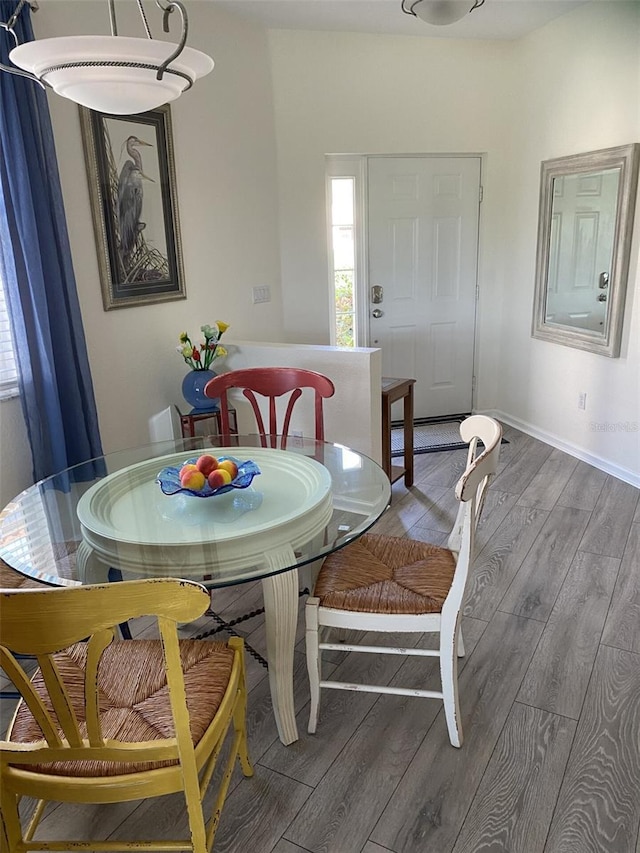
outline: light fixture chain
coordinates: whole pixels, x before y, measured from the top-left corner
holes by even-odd
[[[137,5],[140,13],[147,36],[148,39],[153,39],[144,9],[143,7],[142,0],[136,0]]]
[[[118,36],[117,26],[117,22],[115,8],[115,0],[108,0],[108,5],[110,22],[111,34],[113,36]]]

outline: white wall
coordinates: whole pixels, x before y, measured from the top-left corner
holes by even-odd
[[[591,432],[590,422],[639,423],[640,274],[638,270],[640,212],[636,224],[621,358],[613,360],[530,339],[540,160],[640,140],[639,6],[623,2],[585,5],[518,42],[479,42],[424,38],[284,31],[262,32],[204,3],[190,2],[191,44],[213,54],[217,68],[172,106],[188,300],[103,312],[76,107],[54,95],[51,104],[73,253],[105,448],[111,450],[146,440],[148,417],[178,399],[183,368],[173,346],[178,332],[219,318],[232,323],[228,341],[250,338],[328,343],[327,267],[324,200],[324,154],[329,153],[484,153],[479,275],[481,293],[477,409],[497,409],[522,426],[629,477],[639,466],[638,434]],[[107,30],[104,0],[63,1],[43,4],[33,20],[39,36]],[[0,492],[10,482],[7,499],[29,482],[31,471],[16,401],[0,402],[3,435]],[[272,303],[252,306],[249,291],[256,284],[270,284]],[[118,4],[122,32],[134,26],[133,4]],[[577,391],[587,391],[587,412],[576,411]],[[4,439],[7,423],[16,441]]]
[[[280,230],[285,332],[289,341],[295,333],[302,342],[328,343],[327,258],[324,187],[325,153],[393,154],[430,153],[484,153],[482,179],[486,189],[481,222],[479,270],[480,276],[479,406],[489,407],[495,398],[495,372],[501,320],[499,296],[504,284],[505,251],[501,239],[508,213],[501,175],[510,153],[508,130],[518,109],[511,79],[517,47],[509,42],[485,42],[343,33],[280,31],[269,32],[273,70],[280,199]]]
[[[274,130],[271,88],[265,33],[215,9],[211,3],[189,3],[190,45],[214,56],[215,70],[175,102],[171,107],[186,284],[187,300],[103,311],[77,106],[53,94],[50,103],[76,275],[105,451],[146,442],[148,417],[172,402],[180,402],[180,382],[187,368],[175,350],[182,329],[199,338],[201,325],[220,319],[230,323],[229,337],[282,339]],[[105,0],[43,3],[33,19],[39,36],[67,33],[109,32]],[[122,35],[144,35],[133,3],[117,3],[119,30]],[[251,298],[253,285],[270,285],[272,302],[253,306]],[[161,34],[162,16],[153,3],[147,11],[153,32]]]
[[[637,262],[640,239],[640,204],[637,208],[620,359],[613,359],[534,339],[530,335],[533,302],[540,163],[546,159],[640,141],[640,4],[620,2],[581,7],[521,41],[513,71],[515,84],[523,94],[514,128],[514,152],[509,173],[510,218],[505,238],[508,287],[504,287],[504,323],[501,339],[501,380],[494,406],[512,423],[578,455],[640,486],[640,269]],[[577,410],[578,392],[587,392],[587,411]]]
[[[335,383],[335,394],[323,402],[325,438],[358,450],[381,463],[381,353],[380,349],[360,348],[351,349],[313,345],[294,345],[243,341],[231,346],[227,366],[232,370],[260,366],[294,366],[323,373]],[[314,419],[311,399],[304,406],[302,398],[294,410],[291,429],[300,429],[305,436],[314,436]],[[243,401],[249,411],[248,432],[255,432],[254,420],[248,405]],[[241,401],[237,405],[240,433],[243,429]]]
[[[245,338],[283,339],[277,213],[277,187],[272,97],[266,36],[263,30],[239,22],[207,3],[189,3],[190,45],[213,55],[216,68],[171,106],[187,300],[107,311],[103,309],[77,106],[53,94],[49,98],[74,264],[104,448],[107,452],[148,441],[148,417],[180,399],[180,382],[187,368],[175,350],[181,330],[198,337],[200,326],[219,319],[231,323],[230,335]],[[32,466],[18,398],[0,402],[0,505],[32,482]],[[32,18],[37,37],[110,32],[105,0],[44,2]],[[145,36],[134,3],[117,3],[119,34]],[[251,299],[252,286],[270,285],[272,302],[253,306]],[[161,37],[162,15],[152,2],[147,12],[153,33]]]
[[[517,42],[480,42],[338,33],[275,31],[269,33],[273,70],[280,196],[280,224],[285,333],[313,343],[327,341],[328,310],[326,298],[327,265],[324,214],[324,154],[329,153],[483,153],[484,201],[481,208],[479,275],[480,289],[476,410],[497,410],[506,420],[640,485],[640,432],[597,432],[591,423],[640,425],[638,256],[639,210],[632,259],[622,358],[611,359],[531,339],[540,160],[640,140],[640,6],[636,3],[589,3]],[[587,412],[577,412],[577,391],[587,391]]]

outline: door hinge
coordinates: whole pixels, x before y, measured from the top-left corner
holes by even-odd
[[[479,191],[479,203],[481,203],[483,202],[484,190],[483,186],[481,185],[480,184]]]
[[[476,388],[476,377],[474,374],[472,377],[472,391],[475,392]]]

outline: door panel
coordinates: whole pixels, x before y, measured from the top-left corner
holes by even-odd
[[[475,320],[480,170],[480,158],[371,157],[368,162],[368,210],[369,284],[382,286],[382,301],[369,307],[381,310],[381,317],[370,312],[370,345],[382,347],[383,375],[415,378],[415,417],[432,417],[471,411]]]
[[[615,218],[610,212],[615,210],[618,191],[619,171],[614,169],[593,174],[557,177],[553,183],[553,213],[551,223],[550,255],[547,306],[545,322],[573,326],[601,333],[604,331],[608,297],[606,290],[612,262],[614,240]]]

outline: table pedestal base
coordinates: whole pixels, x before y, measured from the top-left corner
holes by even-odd
[[[270,570],[290,569],[262,579],[265,614],[265,620],[270,689],[274,714],[280,740],[285,746],[298,740],[293,693],[293,666],[298,607],[298,570],[288,568],[297,561],[291,546],[286,546],[281,549],[265,553],[265,560]],[[95,554],[94,550],[83,541],[78,548],[78,571],[83,583],[108,583],[108,567]]]
[[[298,571],[294,569],[264,578],[262,583],[265,613],[265,620],[270,689],[275,719],[280,740],[283,744],[288,745],[298,739],[293,692],[293,670],[295,639],[298,609]],[[265,555],[270,567],[274,569],[290,566],[296,560],[292,550],[286,548],[279,552],[272,552]]]

